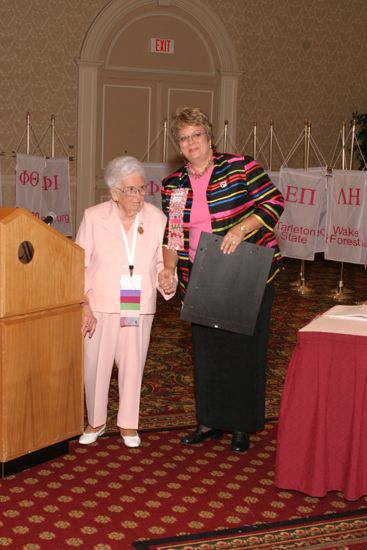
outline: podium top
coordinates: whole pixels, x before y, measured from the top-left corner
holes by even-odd
[[[20,209],[8,207],[1,207],[0,210],[0,221],[4,219],[4,218],[8,218],[12,216],[10,215],[16,216],[18,210],[22,210],[24,209]]]
[[[24,314],[79,303],[83,300],[84,292],[84,250],[58,231],[49,226],[25,209],[0,207],[0,318]]]

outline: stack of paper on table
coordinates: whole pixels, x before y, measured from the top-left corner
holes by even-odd
[[[356,335],[367,336],[367,304],[360,305],[337,305],[328,310],[314,319],[307,325],[299,330],[301,331],[312,332],[326,332]]]
[[[356,305],[342,306],[344,305],[335,306],[323,314],[330,317],[335,317],[353,320],[363,320],[367,321],[367,304],[362,304],[360,305]]]

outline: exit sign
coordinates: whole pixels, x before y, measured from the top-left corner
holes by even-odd
[[[150,51],[153,53],[174,54],[174,40],[166,38],[151,38],[151,44]]]

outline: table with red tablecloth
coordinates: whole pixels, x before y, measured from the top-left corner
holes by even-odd
[[[336,306],[318,317],[298,332],[296,345],[289,364],[282,396],[278,430],[275,485],[279,488],[298,491],[317,497],[325,496],[328,491],[342,491],[346,500],[355,500],[367,493],[367,319],[361,320],[330,316],[334,309],[340,311],[344,306]]]

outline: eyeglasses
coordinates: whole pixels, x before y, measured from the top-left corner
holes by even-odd
[[[128,186],[122,188],[116,187],[115,189],[128,196],[144,195],[146,192],[145,186],[136,187],[134,186]]]
[[[194,142],[195,141],[199,140],[202,135],[206,135],[208,133],[204,131],[196,131],[189,135],[178,136],[178,142],[181,144],[185,144],[189,142],[191,138]]]

